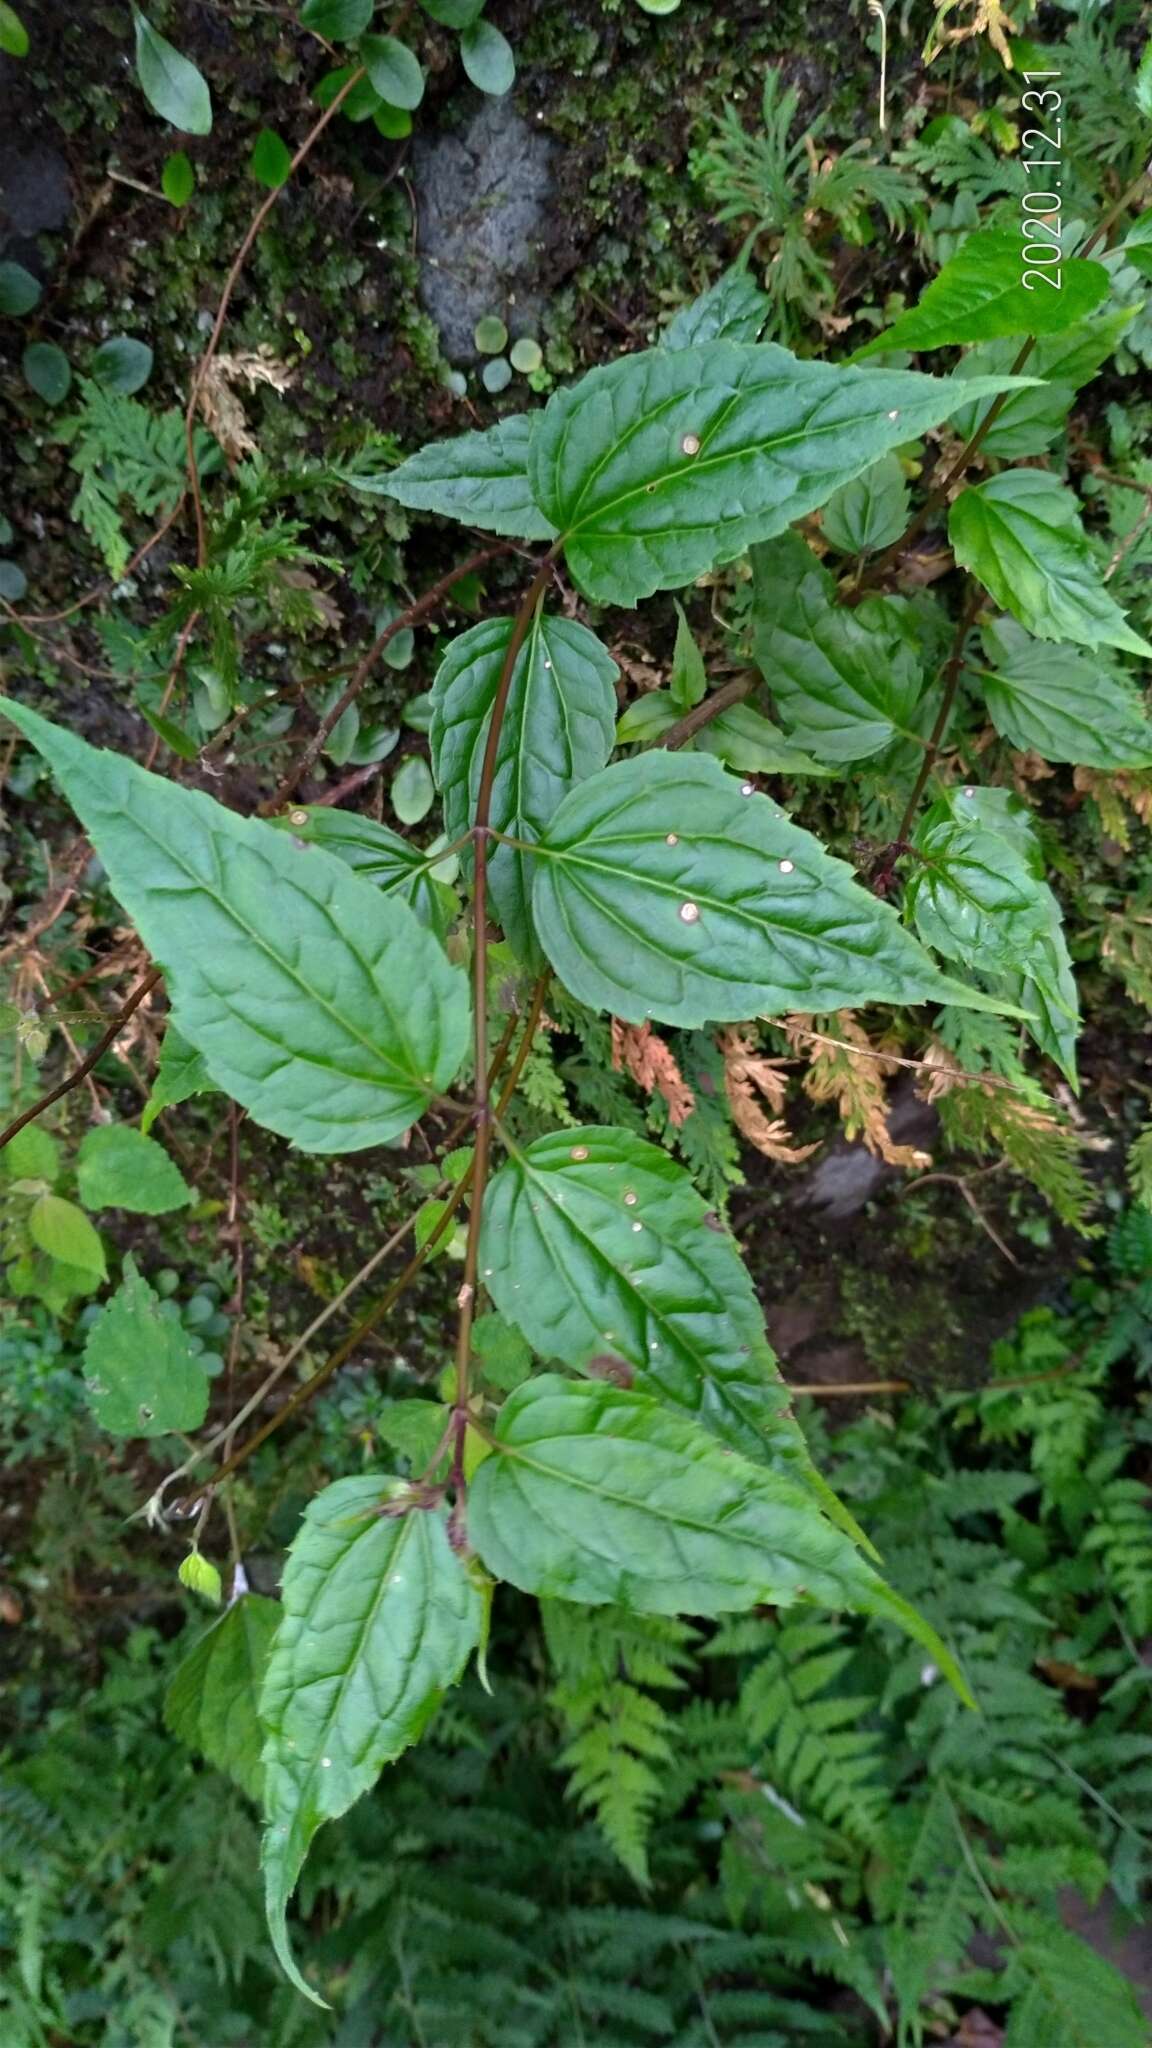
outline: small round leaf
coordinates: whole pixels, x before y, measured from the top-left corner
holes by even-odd
[[[303,26],[334,42],[346,42],[355,40],[369,27],[374,9],[374,0],[305,0],[300,17]]]
[[[397,817],[405,824],[412,825],[420,822],[431,809],[435,795],[434,785],[428,764],[421,755],[411,755],[401,765],[392,781],[391,790],[391,801]]]
[[[507,359],[501,356],[488,361],[485,365],[481,374],[484,389],[495,395],[508,387],[512,377],[512,370]]]
[[[10,603],[17,603],[25,595],[27,588],[27,579],[22,569],[12,561],[2,560],[0,564],[0,598]]]
[[[425,86],[423,71],[416,57],[403,43],[390,36],[369,36],[364,38],[361,48],[361,55],[372,84],[385,101],[395,108],[410,111],[418,106],[423,98]]]
[[[530,374],[540,369],[543,364],[543,352],[538,342],[531,337],[522,337],[514,343],[510,353],[510,360],[513,369],[523,374]]]
[[[22,59],[28,52],[29,42],[27,31],[20,17],[6,0],[0,0],[0,52]]]
[[[25,350],[22,359],[22,367],[25,378],[32,390],[46,403],[56,405],[67,395],[73,377],[66,355],[59,347],[51,343],[33,343]]]
[[[23,316],[34,308],[41,296],[41,287],[37,279],[21,264],[12,261],[0,262],[0,313],[15,316]]]
[[[131,336],[115,336],[103,343],[96,351],[91,362],[91,374],[102,387],[120,395],[129,396],[140,390],[150,377],[154,359],[151,347]]]
[[[174,207],[183,207],[193,195],[196,182],[195,170],[187,154],[181,151],[173,153],[166,160],[162,170],[161,185],[164,196]]]
[[[508,331],[504,321],[498,316],[490,315],[480,318],[474,329],[474,343],[480,353],[488,355],[497,355],[502,352],[508,342]]]
[[[284,184],[290,173],[292,159],[290,151],[280,136],[273,130],[265,128],[257,136],[249,160],[249,170],[256,180],[269,189],[277,189]]]
[[[402,140],[412,133],[412,123],[410,114],[404,110],[385,103],[380,105],[373,114],[374,125],[382,136],[390,140]]]
[[[461,58],[468,77],[479,90],[492,96],[502,96],[510,90],[516,75],[515,57],[507,40],[494,25],[484,20],[478,20],[462,32],[460,39]]]

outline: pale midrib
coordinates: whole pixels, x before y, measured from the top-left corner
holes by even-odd
[[[359,1043],[363,1050],[403,1079],[407,1089],[426,1092],[423,1078],[412,1068],[402,1067],[398,1059],[387,1054],[347,1020],[331,1003],[278,954],[213,885],[205,881],[137,815],[132,816],[132,824],[186,876],[193,890],[202,891],[237,928],[246,935],[266,958],[333,1019],[347,1037]],[[329,908],[288,877],[275,876],[315,906],[349,948],[381,1002],[394,1030],[398,1022],[369,964],[335,922]],[[297,1053],[289,1055],[307,1064],[324,1065],[311,1056]],[[203,984],[219,1002],[226,1001],[198,971]],[[259,852],[241,841],[247,851]]]

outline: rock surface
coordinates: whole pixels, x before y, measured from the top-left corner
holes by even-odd
[[[486,99],[462,131],[417,138],[413,150],[413,181],[417,199],[421,288],[424,303],[440,329],[445,356],[457,363],[477,360],[472,331],[480,318],[493,313],[503,318],[512,336],[534,332],[543,301],[529,281],[539,274],[540,251],[547,238],[548,206],[552,191],[555,144],[525,121],[508,99]]]

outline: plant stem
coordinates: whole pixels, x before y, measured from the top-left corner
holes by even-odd
[[[971,588],[958,620],[952,647],[944,671],[944,688],[936,720],[896,837],[902,842],[907,840],[925,787],[935,764],[948,727],[963,667],[963,656],[968,634],[983,602],[983,591],[974,584]]]
[[[487,1007],[488,1000],[487,869],[491,803],[500,740],[516,663],[551,575],[554,550],[541,563],[523,599],[513,625],[492,706],[477,795],[474,825],[473,937],[475,1124],[473,1184],[463,1281],[458,1295],[459,1317],[456,1351],[455,1438],[452,1479],[459,1499],[463,1478],[463,1453],[467,1422],[472,1329],[479,1268],[479,1243],[490,1156],[491,1126],[488,1074]]]
[[[10,1123],[0,1134],[0,1150],[4,1149],[13,1138],[45,1110],[84,1081],[113,1043],[125,1023],[161,979],[162,969],[158,966],[152,968],[127,998],[95,1045],[68,1077]]]
[[[700,730],[724,712],[748,697],[757,685],[757,678],[751,675],[738,676],[707,697],[668,729],[656,743],[658,747],[675,751],[682,746]]]

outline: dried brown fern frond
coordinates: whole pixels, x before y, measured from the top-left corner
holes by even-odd
[[[874,1046],[850,1011],[837,1014],[834,1035],[815,1032],[810,1015],[789,1016],[782,1025],[788,1040],[808,1058],[809,1066],[803,1081],[804,1090],[815,1103],[834,1102],[848,1138],[860,1138],[867,1148],[891,1166],[922,1169],[932,1164],[931,1155],[914,1146],[895,1143],[889,1132],[885,1075],[897,1071],[902,1062],[887,1056],[883,1047]]]
[[[252,391],[259,385],[266,385],[282,393],[289,388],[292,373],[265,343],[254,351],[226,352],[214,356],[207,366],[197,389],[197,401],[204,420],[231,461],[256,451],[257,443],[249,430],[243,409],[235,387],[241,385]]]
[[[781,1163],[792,1164],[803,1161],[819,1148],[814,1144],[794,1146],[783,1114],[787,1085],[779,1062],[761,1054],[753,1038],[735,1028],[720,1035],[719,1044],[723,1056],[725,1085],[733,1119],[742,1136],[765,1156]],[[766,1115],[760,1098],[767,1102],[772,1115]]]
[[[658,1093],[668,1105],[670,1123],[677,1128],[684,1124],[695,1106],[695,1096],[684,1079],[674,1055],[667,1044],[653,1029],[650,1023],[634,1026],[613,1017],[611,1026],[612,1064],[614,1071],[626,1071],[647,1094]]]

